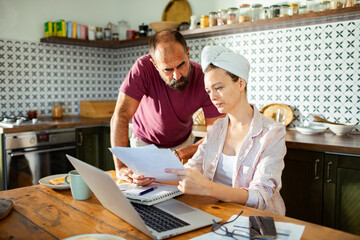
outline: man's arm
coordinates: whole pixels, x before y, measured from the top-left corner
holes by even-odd
[[[129,123],[130,119],[132,118],[136,111],[138,107],[140,102],[128,96],[122,92],[119,92],[119,94],[113,115],[110,123],[111,133],[110,132],[111,145],[112,147],[119,146],[123,147],[127,147],[128,143]],[[119,178],[120,176],[120,170],[127,167],[114,155],[113,156],[116,173]]]
[[[199,145],[203,142],[203,137],[202,139],[195,143],[191,145],[177,149],[175,151],[177,155],[180,160],[187,160],[191,158],[195,153],[196,152]],[[212,125],[217,119],[226,116],[224,115],[220,115],[222,116],[212,118],[208,118],[204,119],[206,120],[207,131],[209,131],[209,130]]]

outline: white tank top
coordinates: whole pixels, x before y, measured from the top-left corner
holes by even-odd
[[[231,156],[221,153],[217,168],[215,174],[214,178],[214,182],[219,183],[223,185],[230,186],[232,186],[232,180],[233,172],[236,162],[237,156]]]

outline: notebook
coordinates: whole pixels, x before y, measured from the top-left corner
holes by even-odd
[[[104,207],[145,234],[155,239],[162,239],[177,235],[206,226],[211,225],[213,221],[220,222],[222,219],[195,208],[189,206],[181,202],[174,199],[170,199],[154,205],[150,206],[135,203],[131,203],[125,196],[119,188],[111,175],[76,158],[66,155],[69,160],[82,177],[97,198]],[[162,221],[166,218],[176,221],[175,225],[164,225]],[[160,228],[153,225],[163,225]],[[146,216],[142,213],[146,212]]]
[[[129,183],[118,184],[118,186],[123,193],[130,201],[146,205],[151,205],[170,199],[183,194],[175,185],[162,184],[158,183],[153,183],[147,186],[143,187],[139,187],[133,184]],[[142,195],[140,194],[146,192]]]

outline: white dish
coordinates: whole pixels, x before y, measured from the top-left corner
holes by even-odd
[[[354,129],[355,125],[351,124],[328,124],[329,129],[335,134],[338,135],[344,135],[348,133]]]
[[[44,186],[49,187],[56,190],[63,190],[68,189],[71,187],[64,183],[59,185],[54,185],[49,183],[51,182],[48,182],[52,179],[64,177],[68,174],[56,174],[58,175],[53,175],[42,178],[39,181],[40,184]]]
[[[89,240],[92,240],[92,238],[98,240],[126,240],[123,238],[115,235],[105,234],[85,234],[81,235],[73,236],[62,240],[80,240],[84,239],[89,238]]]
[[[327,128],[328,127],[320,126],[296,126],[296,130],[303,134],[309,135],[312,134],[316,134],[324,132]]]

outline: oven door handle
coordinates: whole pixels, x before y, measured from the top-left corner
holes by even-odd
[[[11,157],[19,156],[27,154],[42,153],[58,151],[73,149],[77,148],[74,146],[69,146],[67,147],[54,148],[41,150],[34,151],[24,152],[26,151],[21,152],[13,153],[10,154]]]

